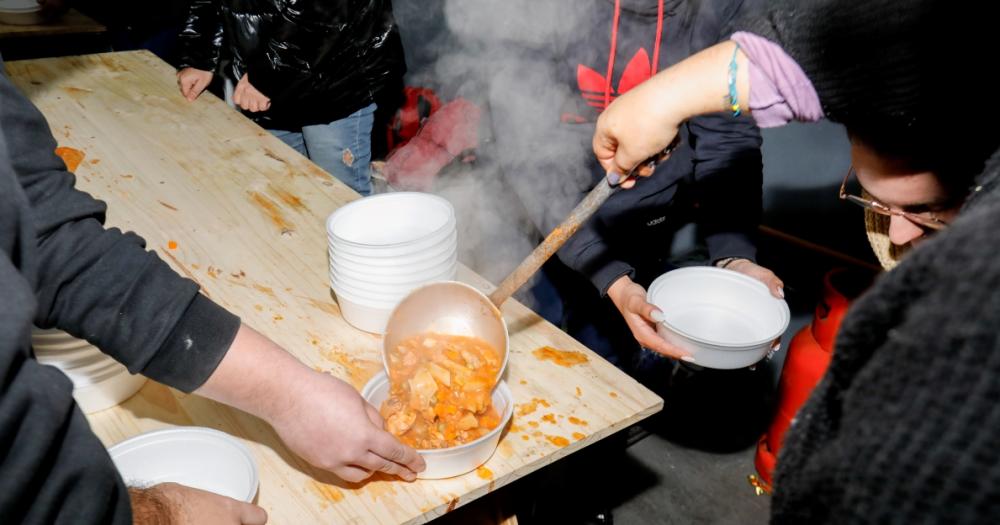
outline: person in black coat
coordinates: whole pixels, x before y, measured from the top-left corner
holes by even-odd
[[[218,73],[224,78],[226,98],[249,113],[258,123],[362,195],[370,194],[371,137],[377,100],[383,88],[397,86],[405,70],[402,48],[389,0],[316,2],[221,0],[193,0],[187,21],[179,37],[180,70],[177,77],[181,91],[190,100],[196,99]]]

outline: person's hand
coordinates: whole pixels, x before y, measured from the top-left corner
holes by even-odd
[[[315,466],[331,472],[348,482],[360,482],[379,470],[412,481],[425,467],[424,461],[413,449],[402,444],[383,428],[383,421],[376,409],[365,401],[355,389],[343,381],[308,367],[266,337],[246,325],[241,325],[231,346],[214,372],[196,393],[251,413],[269,422],[290,449]]]
[[[648,177],[655,170],[640,164],[664,151],[676,139],[681,121],[673,116],[657,90],[655,78],[634,88],[611,104],[599,117],[593,139],[593,149],[597,159],[605,170],[612,184],[636,167],[635,174]],[[634,179],[622,182],[622,188],[630,188],[634,183]]]
[[[757,264],[749,259],[737,259],[726,265],[726,269],[732,270],[754,278],[764,283],[775,297],[784,299],[784,286],[783,281],[779,278],[770,270]]]
[[[235,88],[233,95],[233,102],[239,107],[247,111],[254,112],[266,111],[270,106],[270,99],[259,91],[249,82],[247,74],[244,74]]]
[[[162,483],[147,489],[130,488],[129,492],[133,514],[133,522],[137,525],[152,525],[166,523],[173,525],[263,525],[268,521],[267,513],[261,507],[209,492],[174,483]]]
[[[358,482],[368,478],[375,472],[383,472],[411,482],[425,466],[423,459],[413,449],[402,444],[393,436],[384,430],[383,421],[377,410],[363,399],[355,389],[340,379],[305,368],[306,374],[287,386],[288,404],[269,418],[283,441],[293,450],[310,463],[333,473],[348,482]]]
[[[643,347],[669,357],[691,361],[691,357],[688,353],[664,340],[656,331],[656,324],[663,320],[663,314],[653,305],[646,301],[646,290],[640,285],[634,282],[627,275],[620,278],[609,287],[607,294],[621,313],[633,336]]]
[[[213,73],[191,67],[187,67],[180,70],[177,74],[178,85],[183,96],[189,101],[195,101],[200,95],[209,85],[213,77]]]

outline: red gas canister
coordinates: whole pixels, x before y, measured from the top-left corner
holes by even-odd
[[[841,269],[833,269],[824,276],[822,298],[817,306],[811,323],[798,332],[790,342],[778,386],[777,405],[771,424],[758,443],[755,459],[755,466],[759,477],[750,481],[759,489],[770,492],[773,473],[784,436],[797,412],[805,402],[826,371],[832,355],[836,334],[852,300],[860,295],[870,284],[872,278],[870,274]]]

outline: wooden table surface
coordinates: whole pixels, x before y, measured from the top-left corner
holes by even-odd
[[[89,17],[71,8],[63,16],[49,23],[33,25],[13,25],[0,23],[0,39],[45,36],[93,33],[102,33],[107,31],[106,27]]]
[[[6,63],[9,75],[45,114],[60,145],[83,150],[85,157],[76,171],[79,187],[108,202],[108,225],[138,232],[176,270],[200,283],[206,295],[233,311],[314,368],[343,378],[359,388],[379,370],[380,337],[353,329],[341,317],[327,285],[327,251],[324,219],[335,209],[359,196],[212,95],[188,104],[178,93],[173,70],[153,55],[142,51],[23,61]],[[121,406],[88,416],[97,435],[109,446],[142,432],[181,424],[214,427],[238,437],[251,448],[261,471],[258,500],[276,524],[335,523],[422,523],[492,491],[659,411],[663,400],[512,299],[502,308],[511,334],[507,377],[517,405],[511,427],[506,432],[495,455],[480,470],[453,479],[407,483],[381,478],[359,485],[348,485],[306,464],[286,449],[266,422],[197,396],[186,395],[152,382]],[[463,267],[459,278],[486,291],[493,286]],[[545,353],[537,350],[546,345],[566,353]]]

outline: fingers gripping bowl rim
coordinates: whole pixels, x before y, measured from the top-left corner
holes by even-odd
[[[695,363],[709,368],[730,369],[749,366],[764,358],[786,330],[790,320],[790,313],[786,302],[771,295],[767,286],[757,280],[734,271],[710,267],[689,267],[668,272],[658,278],[650,285],[646,300],[662,311],[663,320],[657,324],[657,333],[670,343],[690,353]]]

